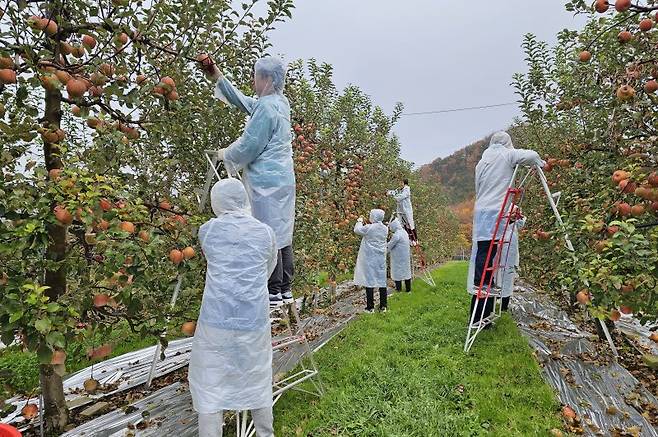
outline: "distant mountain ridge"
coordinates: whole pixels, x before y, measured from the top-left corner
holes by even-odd
[[[474,196],[474,179],[475,167],[480,159],[484,150],[488,146],[491,135],[486,137],[471,144],[444,158],[438,158],[431,162],[420,167],[419,172],[421,180],[430,181],[438,181],[443,187],[445,193],[451,204],[458,204],[470,199]]]

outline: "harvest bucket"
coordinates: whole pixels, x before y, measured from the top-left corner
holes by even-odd
[[[22,435],[17,429],[12,426],[5,424],[0,424],[0,437],[21,437]]]

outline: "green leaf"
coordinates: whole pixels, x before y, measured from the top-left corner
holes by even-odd
[[[34,325],[37,330],[43,334],[45,334],[50,331],[51,327],[52,327],[52,323],[50,319],[38,319],[35,323]]]
[[[13,323],[22,318],[24,313],[22,312],[24,311],[20,310],[19,311],[12,313],[9,319],[9,323]]]
[[[53,303],[48,303],[46,307],[46,311],[50,313],[57,312],[59,309],[60,311],[61,306],[57,303],[51,302]]]
[[[63,334],[57,331],[52,331],[46,336],[46,340],[50,345],[61,349],[65,347],[66,343],[65,338]]]

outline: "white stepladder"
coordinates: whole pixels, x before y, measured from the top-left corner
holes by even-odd
[[[313,356],[313,352],[301,325],[296,302],[285,304],[270,309],[270,319],[272,323],[283,323],[287,329],[283,331],[283,335],[273,336],[272,346],[275,365],[273,369],[273,390],[274,404],[278,401],[286,390],[293,389],[318,396],[324,395],[324,390],[317,366]],[[203,153],[208,163],[208,167],[203,188],[197,196],[200,212],[204,210],[215,178],[222,179],[220,172],[222,163],[217,156],[217,151],[207,150]],[[235,415],[236,421],[236,432],[238,437],[250,437],[255,435],[255,429],[253,421],[249,420],[248,411],[237,411]],[[157,343],[146,386],[150,388],[161,351],[161,344]],[[170,303],[171,308],[175,306],[182,283],[182,278],[179,274]],[[276,376],[280,370],[284,372],[290,371],[294,367],[302,368],[293,374],[277,380]],[[309,379],[315,391],[304,390],[299,385]],[[296,348],[295,354],[291,353],[283,354]],[[227,177],[232,178],[231,172],[227,171]],[[297,360],[294,365],[289,364],[293,359]],[[280,359],[288,355],[289,360]],[[235,172],[236,177],[240,178],[239,173]]]
[[[485,267],[478,285],[475,304],[471,315],[464,347],[464,352],[469,352],[477,336],[484,328],[493,323],[500,317],[502,312],[500,288],[494,286],[496,279],[496,275],[505,269],[509,253],[511,236],[515,228],[509,229],[510,225],[519,217],[519,205],[523,198],[525,185],[530,175],[537,174],[559,227],[564,232],[565,246],[569,251],[574,252],[574,248],[568,234],[564,228],[564,223],[557,207],[561,193],[552,194],[542,169],[538,165],[530,169],[517,185],[516,181],[519,171],[519,166],[517,166],[510,182],[497,219],[485,263]],[[605,323],[600,321],[603,330],[614,354],[617,356],[617,352]],[[492,312],[484,318],[485,309],[489,303],[489,299],[493,299]],[[479,320],[475,320],[478,312],[480,313]]]

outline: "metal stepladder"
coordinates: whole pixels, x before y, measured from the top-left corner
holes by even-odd
[[[394,214],[402,225],[409,237],[413,251],[411,254],[412,278],[419,277],[431,287],[436,287],[435,282],[427,265],[425,256],[419,241],[415,240],[416,234],[415,230],[411,230],[411,229],[404,213],[396,210],[395,214]]]
[[[286,391],[292,389],[317,396],[324,395],[324,389],[313,354],[299,316],[296,302],[270,307],[270,320],[274,328],[283,328],[272,334],[273,370],[273,402],[276,403]],[[204,210],[215,178],[222,179],[220,173],[223,162],[218,159],[216,151],[207,150],[203,153],[208,163],[208,167],[203,188],[197,195],[200,211]],[[253,421],[249,419],[249,411],[235,411],[236,437],[252,437],[256,433]],[[157,362],[161,353],[161,346],[159,342],[155,349],[153,360],[147,383],[148,388],[153,379]],[[182,283],[182,276],[179,276],[169,305],[174,308]],[[299,385],[308,380],[311,384],[314,390],[305,390]],[[301,368],[289,376],[285,375],[297,367]],[[228,178],[233,177],[229,171],[224,169]],[[240,173],[235,172],[237,179]]]
[[[518,184],[516,182],[520,167],[516,166],[496,221],[485,263],[485,268],[481,276],[477,289],[475,305],[471,314],[467,335],[464,347],[464,352],[469,352],[478,334],[489,325],[494,323],[502,314],[502,304],[500,292],[500,288],[493,286],[496,281],[496,276],[504,273],[508,259],[511,237],[515,229],[514,221],[519,218],[519,205],[522,201],[529,176],[536,174],[538,177],[560,229],[564,231],[565,247],[573,253],[574,249],[568,234],[564,230],[564,224],[557,207],[561,193],[552,194],[545,176],[541,168],[537,166],[530,168]],[[475,321],[477,312],[481,313],[479,319]],[[491,309],[489,315],[485,317],[485,312]],[[608,337],[607,328],[602,324]],[[493,299],[492,305],[489,299]]]

